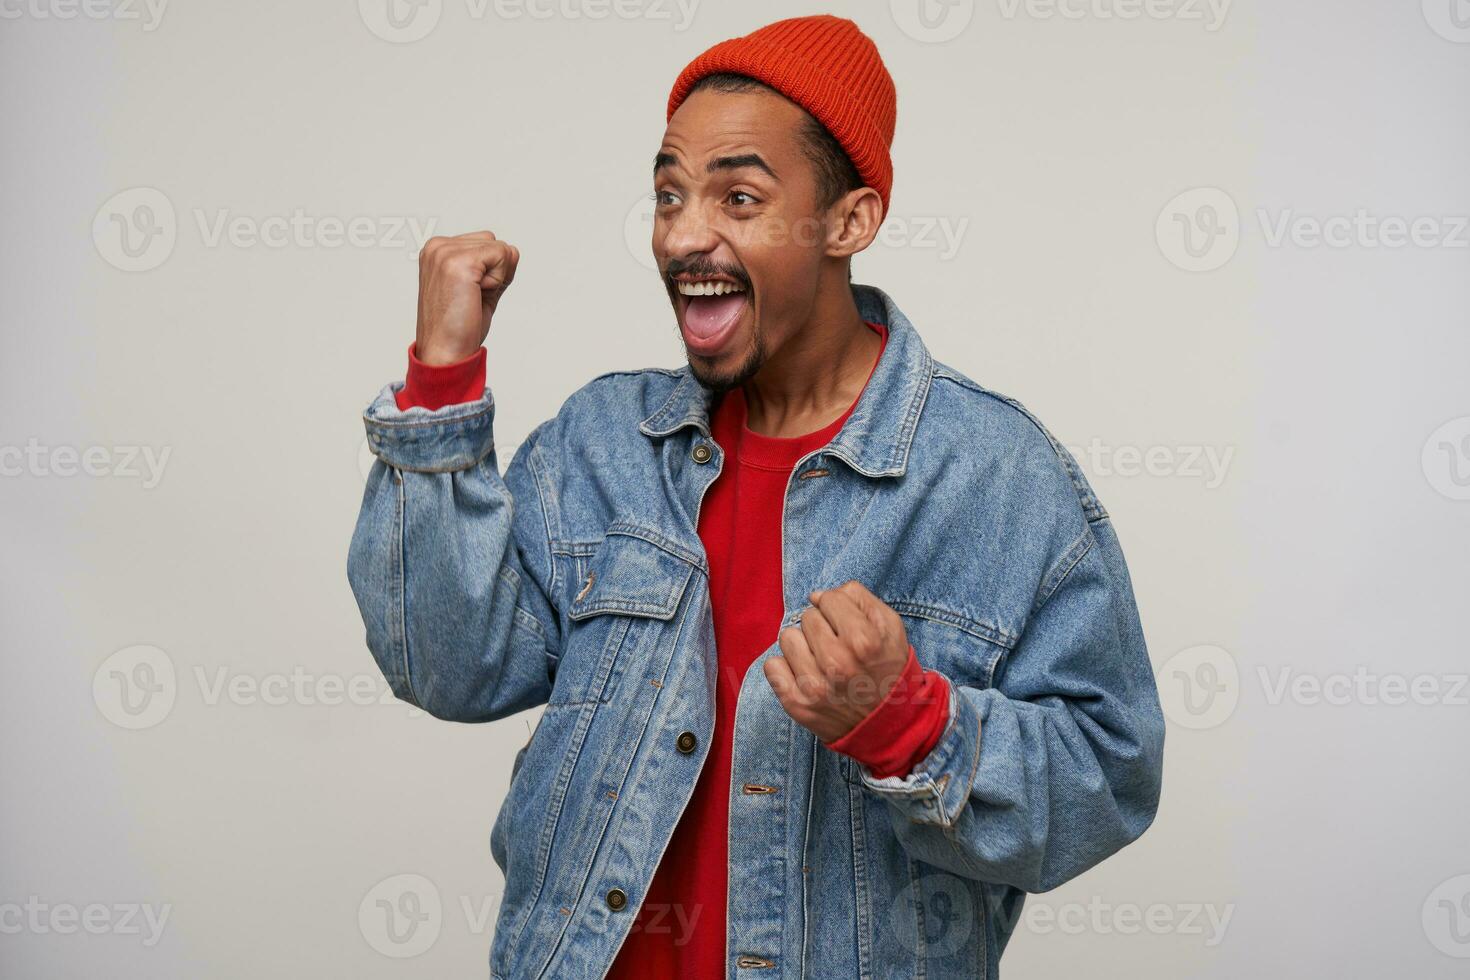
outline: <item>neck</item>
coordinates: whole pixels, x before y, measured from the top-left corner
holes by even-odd
[[[742,386],[746,404],[746,426],[754,432],[775,437],[793,437],[819,429],[840,416],[860,394],[876,359],[881,342],[878,334],[865,324],[855,304],[844,265],[839,277],[825,276],[808,321],[768,358],[756,375]]]

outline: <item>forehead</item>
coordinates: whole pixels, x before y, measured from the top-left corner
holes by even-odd
[[[723,92],[704,88],[685,99],[667,123],[662,145],[664,150],[673,150],[686,164],[701,162],[707,158],[739,151],[756,151],[774,164],[800,153],[799,137],[807,112],[791,101],[769,89],[760,88],[741,92]]]

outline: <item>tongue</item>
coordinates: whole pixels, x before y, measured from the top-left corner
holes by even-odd
[[[745,304],[745,293],[737,292],[719,296],[697,296],[689,298],[685,316],[685,324],[690,333],[702,339],[715,336],[728,327],[739,317]]]

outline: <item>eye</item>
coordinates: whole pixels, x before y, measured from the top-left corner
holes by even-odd
[[[743,191],[736,190],[731,191],[727,199],[732,204],[738,207],[758,203],[757,199],[753,196]],[[741,198],[745,200],[736,200]]]
[[[678,203],[678,198],[673,192],[665,190],[655,190],[651,196],[657,206],[671,206]]]

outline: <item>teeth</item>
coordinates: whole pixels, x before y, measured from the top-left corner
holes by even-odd
[[[679,293],[686,296],[715,296],[744,291],[744,287],[736,283],[708,280],[693,283],[678,281],[676,285]]]

